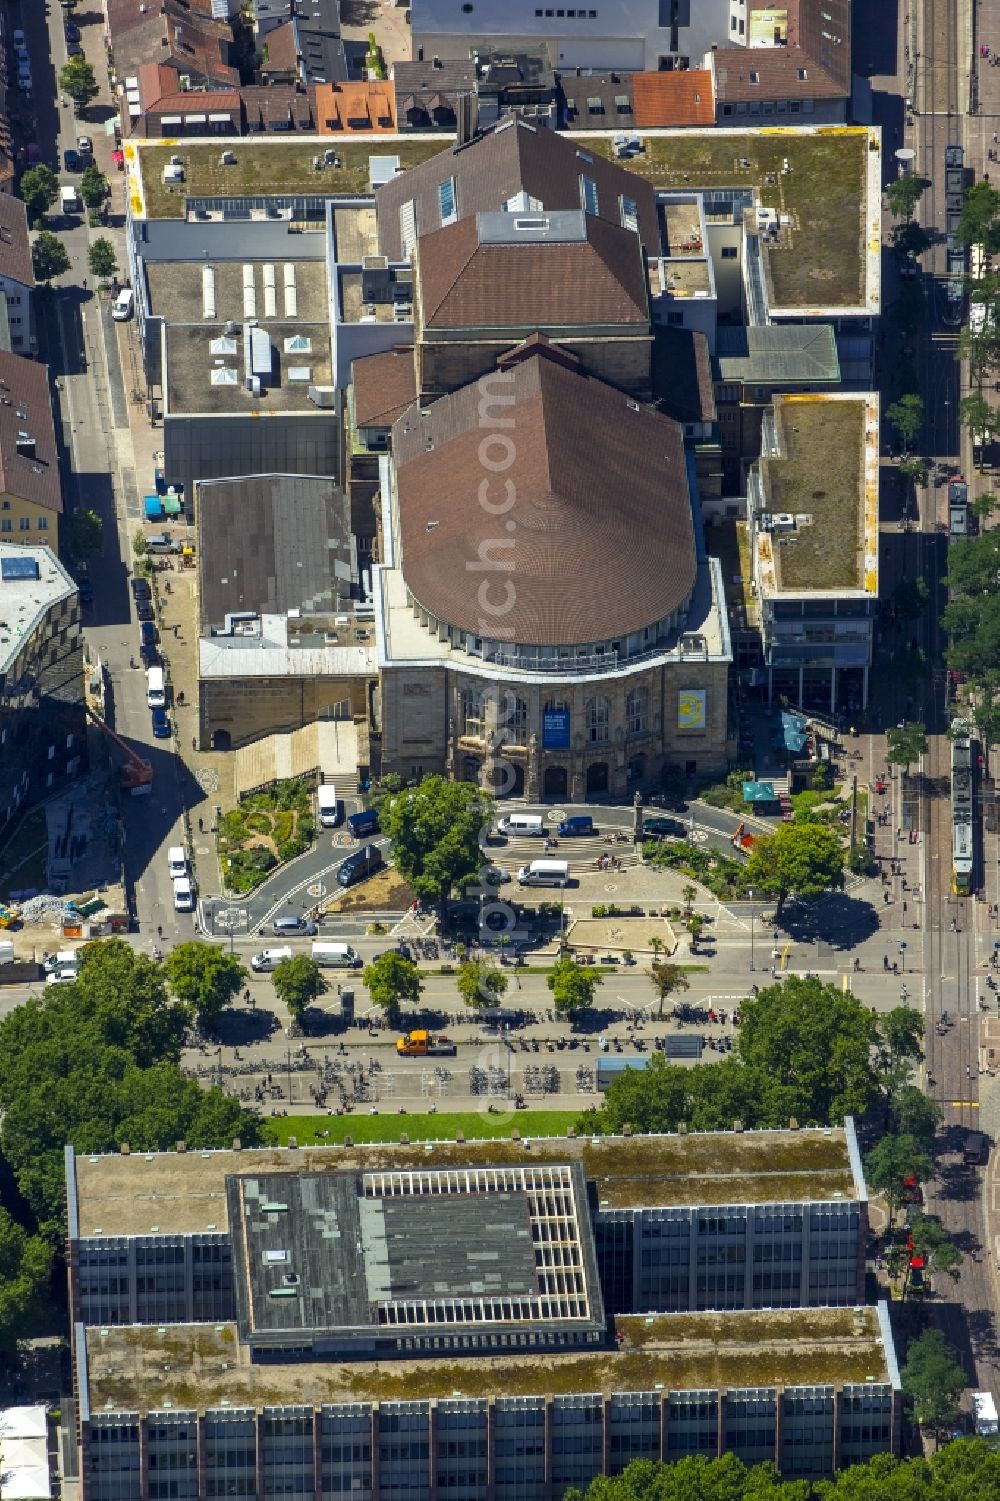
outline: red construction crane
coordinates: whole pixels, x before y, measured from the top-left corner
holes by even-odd
[[[86,707],[88,715],[101,730],[123,753],[126,759],[120,767],[120,783],[122,788],[134,795],[142,795],[150,792],[153,779],[153,770],[150,762],[142,758],[114,731],[100,717],[88,704]]]

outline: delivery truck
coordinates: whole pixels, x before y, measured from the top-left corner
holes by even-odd
[[[413,1030],[396,1040],[396,1053],[401,1056],[454,1056],[456,1052],[456,1044],[446,1036],[433,1034],[425,1030]]]

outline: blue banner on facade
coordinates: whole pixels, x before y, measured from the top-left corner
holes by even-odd
[[[543,711],[543,749],[550,750],[569,749],[570,717],[568,710]]]

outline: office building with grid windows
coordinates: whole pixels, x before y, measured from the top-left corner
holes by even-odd
[[[788,1474],[817,1475],[899,1446],[899,1378],[886,1308],[862,1307],[867,1198],[852,1124],[840,1130],[414,1144],[189,1152],[82,1157],[67,1147],[68,1263],[83,1501],[239,1496],[481,1501],[548,1501],[636,1459],[734,1452],[749,1463],[769,1458]]]

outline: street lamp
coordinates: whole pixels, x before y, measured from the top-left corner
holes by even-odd
[[[753,902],[754,904],[754,893],[752,888],[748,888],[748,896],[751,904],[750,919],[750,944],[751,948],[750,965],[751,974],[755,969],[754,956],[754,920],[755,916]]]

